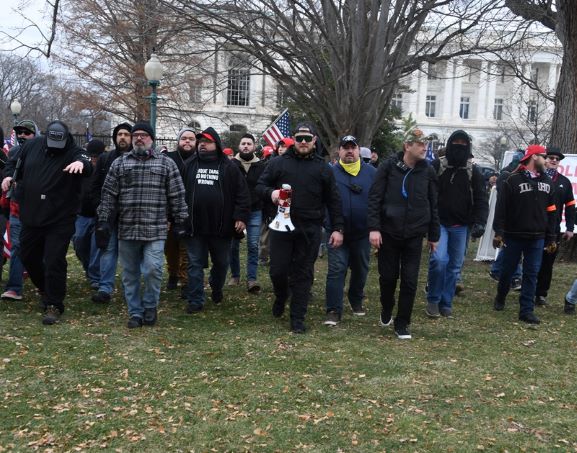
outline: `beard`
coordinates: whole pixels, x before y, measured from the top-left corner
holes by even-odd
[[[133,150],[135,154],[136,155],[140,157],[144,157],[148,155],[152,147],[152,144],[148,145],[147,145],[141,144],[143,145],[133,145]]]

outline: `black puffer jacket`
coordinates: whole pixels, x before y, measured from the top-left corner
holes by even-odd
[[[280,189],[283,184],[289,184],[293,190],[291,202],[291,219],[296,228],[310,225],[322,225],[325,214],[325,207],[328,212],[333,231],[342,231],[344,225],[341,201],[336,184],[333,172],[329,166],[321,157],[314,153],[304,158],[297,156],[292,146],[286,153],[269,161],[256,187],[256,193],[264,200],[270,200],[272,191]]]
[[[401,152],[382,163],[379,167],[369,194],[368,211],[368,225],[369,231],[379,231],[396,239],[401,240],[426,235],[431,242],[438,242],[440,235],[440,229],[437,208],[437,177],[434,168],[424,160],[417,163],[413,169],[406,166],[403,161],[403,153]]]

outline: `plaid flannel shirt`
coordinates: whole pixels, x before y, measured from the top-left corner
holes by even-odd
[[[123,154],[114,161],[106,177],[102,190],[102,199],[98,209],[98,221],[113,222],[117,215],[118,229],[118,238],[124,240],[142,240],[149,241],[166,239],[168,227],[167,222],[169,209],[175,222],[184,222],[187,217],[187,208],[184,196],[185,192],[183,182],[176,164],[173,160],[155,150],[148,159],[139,159],[131,152]]]

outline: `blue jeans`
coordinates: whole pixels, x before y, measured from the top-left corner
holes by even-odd
[[[9,220],[9,238],[11,246],[11,251],[9,272],[9,276],[5,291],[15,291],[18,295],[22,295],[23,285],[23,277],[24,267],[21,260],[20,249],[20,241],[21,223],[19,218],[14,216],[10,215]]]
[[[164,240],[145,241],[133,240],[118,240],[119,259],[122,267],[122,283],[130,317],[143,317],[145,308],[157,308],[159,301],[164,261]],[[141,297],[141,276],[144,283]]]
[[[257,281],[258,259],[258,252],[260,233],[262,218],[262,211],[252,211],[246,226],[247,254],[247,281]],[[233,239],[231,244],[230,255],[230,263],[231,277],[240,278],[240,259],[239,254],[240,241],[236,239]]]
[[[522,287],[519,298],[520,308],[520,315],[522,315],[533,312],[537,280],[542,258],[544,243],[544,239],[522,239],[505,236],[504,241],[506,245],[501,251],[503,257],[501,274],[497,289],[497,298],[504,301],[509,291],[511,279],[516,267],[523,255]]]
[[[568,292],[565,297],[565,300],[569,303],[573,305],[577,305],[577,279],[573,282],[572,286]]]
[[[208,260],[209,252],[212,264],[210,272],[209,283],[214,294],[222,293],[229,264],[229,257],[231,245],[231,239],[214,236],[194,236],[186,240],[186,244],[188,259],[188,275],[187,298],[189,305],[197,307],[202,307],[205,301],[204,288],[204,268]]]
[[[75,234],[73,237],[73,244],[76,255],[81,262],[87,278],[92,283],[99,283],[100,277],[100,259],[101,251],[96,246],[94,233],[96,217],[86,217],[78,215],[75,224]]]
[[[500,278],[503,262],[503,254],[501,250],[497,255],[497,256],[494,262],[492,263],[490,272]],[[522,275],[521,261],[519,262],[512,276],[512,279],[520,279]]]
[[[100,269],[99,292],[103,292],[110,295],[114,288],[118,260],[119,248],[117,236],[117,229],[114,225],[111,230],[111,236],[107,248],[101,252],[100,261]]]
[[[334,311],[341,315],[343,310],[343,296],[347,270],[351,269],[349,284],[348,297],[349,302],[353,309],[361,307],[364,294],[364,289],[369,269],[370,249],[370,243],[367,236],[354,241],[344,242],[340,247],[334,248],[328,245],[328,269],[326,283],[326,312]]]
[[[428,290],[427,299],[429,303],[438,304],[440,308],[452,309],[452,301],[454,297],[457,280],[464,261],[467,243],[468,231],[468,226],[448,226],[440,225],[440,238],[435,252],[431,254],[429,263],[428,282]]]

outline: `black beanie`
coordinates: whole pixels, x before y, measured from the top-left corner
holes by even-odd
[[[102,141],[97,139],[93,139],[87,143],[86,148],[87,155],[90,157],[96,157],[103,153],[105,149],[105,145]]]
[[[147,121],[138,121],[132,128],[132,133],[133,133],[140,130],[141,131],[147,132],[154,141],[155,139],[155,135],[153,130],[149,122]]]
[[[116,146],[116,141],[117,135],[120,130],[127,130],[130,134],[132,130],[132,126],[128,123],[120,123],[114,128],[112,136],[114,146]]]

